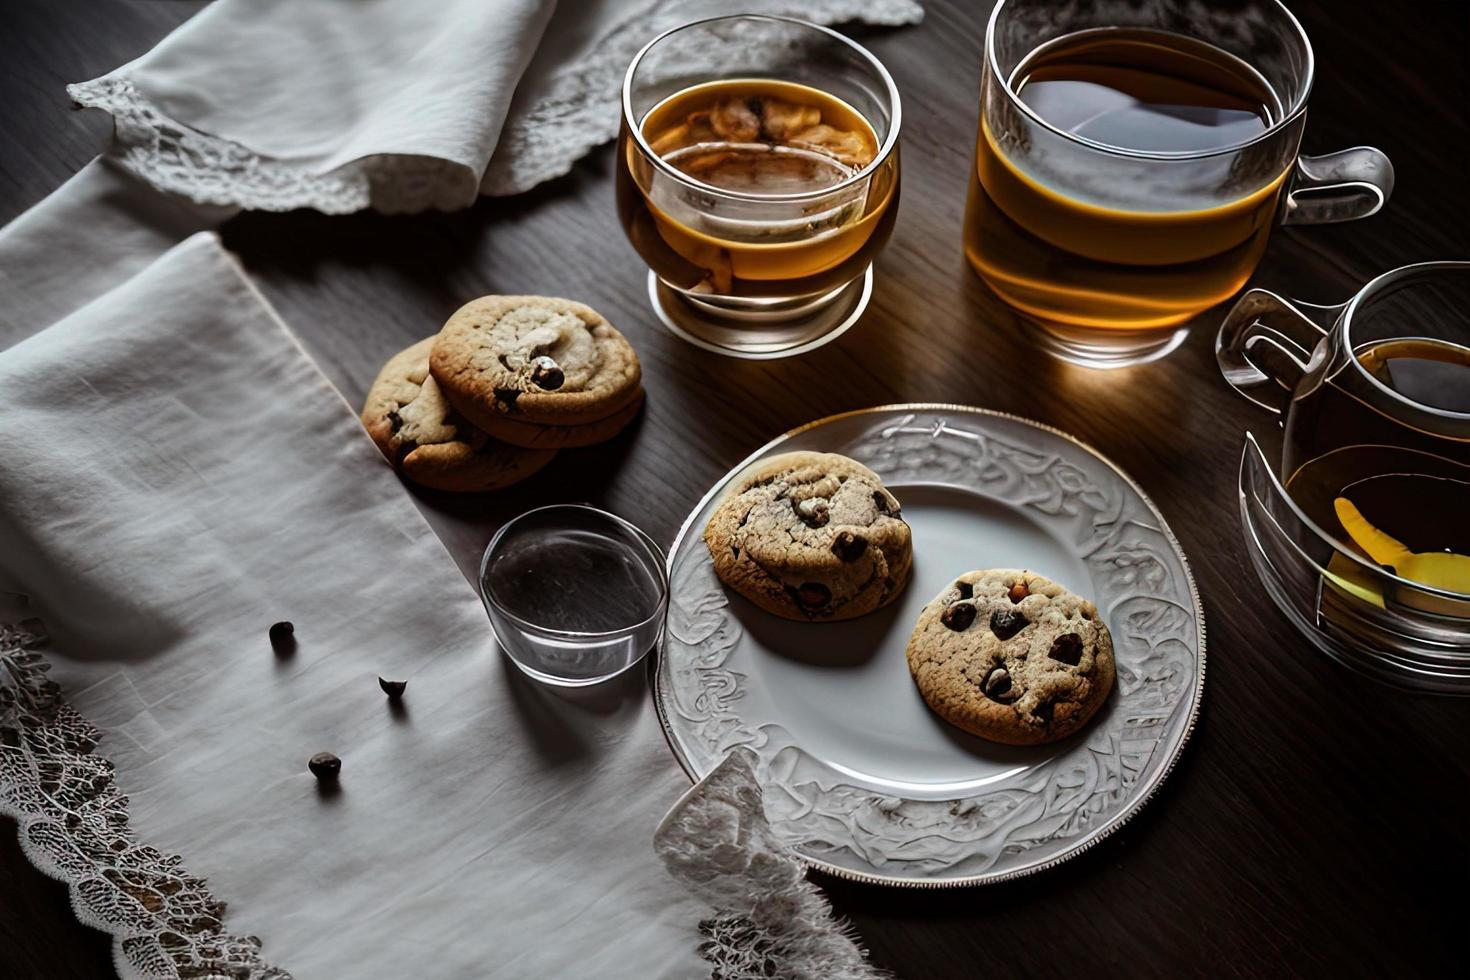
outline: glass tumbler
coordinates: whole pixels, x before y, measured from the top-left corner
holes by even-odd
[[[992,290],[1037,328],[1038,344],[1059,358],[1093,368],[1119,367],[1163,357],[1183,341],[1189,319],[1236,293],[1256,269],[1273,225],[1346,221],[1376,213],[1392,191],[1393,167],[1380,151],[1362,146],[1323,156],[1297,156],[1313,74],[1313,50],[1297,19],[1277,0],[1110,0],[1062,5],[1052,0],[999,0],[986,29],[979,132],[964,229],[966,257]],[[1070,84],[1069,97],[1040,110],[1042,81]],[[1225,126],[1226,105],[1248,106],[1249,127]]]
[[[585,504],[546,506],[529,511],[504,524],[490,541],[482,560],[479,578],[483,600],[499,643],[518,668],[535,679],[555,686],[585,686],[606,681],[637,664],[660,638],[669,597],[664,553],[645,533],[620,517]]]
[[[872,263],[889,236],[898,205],[900,101],[894,82],[880,62],[864,48],[834,31],[796,19],[741,14],[698,21],[657,36],[631,61],[622,90],[622,124],[616,160],[617,207],[627,237],[649,268],[650,302],[664,327],[702,348],[747,359],[796,355],[834,339],[860,318],[871,292]]]

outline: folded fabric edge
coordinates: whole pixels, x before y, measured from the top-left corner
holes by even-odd
[[[226,905],[211,893],[205,880],[186,872],[181,856],[166,854],[135,840],[128,823],[128,799],[115,783],[112,763],[94,751],[102,734],[66,703],[57,685],[46,678],[51,665],[35,650],[47,641],[41,622],[29,618],[13,625],[0,619],[0,814],[16,820],[20,849],[37,870],[67,885],[73,910],[79,922],[112,936],[113,963],[121,980],[161,980],[185,976],[227,976],[245,980],[291,980],[291,974],[262,959],[260,938],[226,933],[223,921]]]
[[[155,188],[201,204],[232,206],[253,210],[280,211],[309,208],[329,214],[347,214],[369,208],[391,214],[460,209],[472,204],[476,196],[477,176],[463,164],[443,158],[410,154],[384,154],[362,158],[321,174],[291,162],[257,153],[242,144],[197,130],[170,117],[127,78],[116,74],[66,86],[69,96],[81,107],[103,109],[114,118],[114,142],[106,155]]]
[[[739,746],[672,806],[654,834],[654,848],[670,874],[712,908],[712,914],[700,922],[700,955],[713,965],[715,976],[790,978],[801,980],[886,980],[890,974],[871,965],[850,924],[835,917],[829,903],[817,887],[805,879],[805,867],[776,836],[764,814],[756,754]]]

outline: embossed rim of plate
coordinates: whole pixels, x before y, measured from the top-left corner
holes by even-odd
[[[668,571],[672,575],[676,558],[697,517],[736,475],[780,445],[801,433],[839,420],[862,415],[886,413],[957,412],[1005,419],[1038,429],[1073,444],[1111,469],[1139,498],[1159,521],[1159,529],[1180,561],[1193,606],[1197,628],[1197,673],[1190,695],[1189,713],[1182,735],[1168,757],[1148,781],[1135,789],[1129,805],[1065,850],[1040,862],[1001,872],[961,876],[918,879],[856,871],[819,860],[793,849],[793,854],[807,866],[838,878],[869,884],[924,889],[956,888],[1005,882],[1043,872],[1089,850],[1131,820],[1153,796],[1172,771],[1190,739],[1198,719],[1206,673],[1206,628],[1203,607],[1186,554],[1154,502],[1122,468],[1086,443],[1055,427],[1010,413],[959,404],[922,402],[891,404],[833,414],[796,427],[767,442],[730,469],[696,502],[668,549]],[[648,667],[652,673],[655,706],[662,731],[674,757],[689,778],[696,784],[703,776],[694,771],[677,742],[667,717],[662,670],[669,635],[666,628]]]

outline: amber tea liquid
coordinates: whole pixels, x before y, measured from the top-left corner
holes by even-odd
[[[1009,161],[982,116],[965,225],[966,256],[990,287],[1013,307],[1047,322],[1095,329],[1142,330],[1176,325],[1234,294],[1250,276],[1266,244],[1286,171],[1239,199],[1192,210],[1153,211],[1115,209],[1072,198],[1064,188],[1047,187]],[[1117,28],[1084,31],[1049,42],[1020,62],[1008,84],[1021,102],[1053,127],[1103,147],[1157,153],[1205,153],[1239,144],[1269,130],[1280,111],[1277,98],[1263,78],[1245,62],[1204,42],[1160,31]]]
[[[895,210],[897,159],[893,154],[866,180],[840,191],[836,187],[874,162],[880,146],[873,128],[859,112],[836,96],[806,85],[771,79],[733,79],[703,83],[677,92],[649,110],[639,124],[646,143],[661,160],[693,183],[693,187],[668,177],[644,157],[626,126],[620,138],[616,181],[619,215],[630,240],[658,277],[678,289],[709,297],[817,297],[848,283],[863,272],[888,235]],[[798,206],[724,201],[716,194],[699,194],[699,186],[746,195],[803,195],[834,189]]]

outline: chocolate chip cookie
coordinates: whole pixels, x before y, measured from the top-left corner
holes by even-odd
[[[911,530],[901,517],[899,503],[870,469],[843,455],[801,451],[778,455],[758,462],[734,480],[703,533],[718,575],[729,587],[767,611],[795,620],[844,620],[868,613],[891,601],[907,583],[912,567]]]
[[[1003,570],[974,571],[962,575],[923,609],[907,648],[907,661],[919,690],[930,708],[947,721],[977,736],[1006,744],[1027,745],[1057,741],[1081,729],[1104,702],[1115,678],[1111,636],[1093,604],[1032,571]]]
[[[640,362],[628,341],[600,315],[583,304],[563,299],[529,296],[487,296],[469,302],[449,318],[433,345],[429,369],[452,405],[475,425],[498,438],[534,447],[535,426],[566,428],[603,423],[593,439],[591,429],[571,438],[551,440],[558,445],[586,444],[608,438],[631,419],[642,396]]]
[[[384,365],[367,396],[360,420],[387,459],[408,479],[423,486],[449,491],[472,492],[496,489],[523,480],[544,466],[556,453],[551,449],[527,449],[498,442],[463,419],[449,405],[429,370],[429,356],[435,338],[426,339],[395,355]]]

